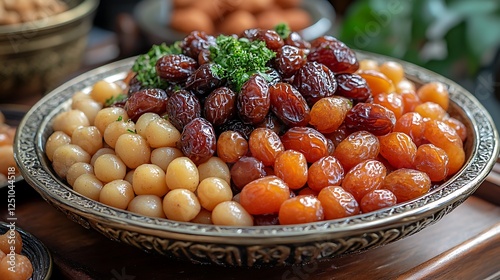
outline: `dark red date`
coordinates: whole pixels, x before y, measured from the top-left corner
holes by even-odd
[[[187,89],[200,96],[206,96],[214,89],[222,85],[223,81],[214,75],[212,69],[212,64],[209,63],[201,65],[198,69],[195,70],[193,74],[188,77],[186,83],[186,89]]]
[[[289,128],[273,113],[271,111],[266,117],[264,121],[256,127],[267,128],[275,132],[276,134],[281,135],[287,131],[285,130]]]
[[[192,58],[185,55],[179,54],[171,54],[161,57],[156,63],[156,71],[159,77],[169,82],[176,83],[184,81],[197,69],[198,65],[197,61]]]
[[[208,96],[205,100],[204,105],[204,117],[215,126],[219,126],[225,123],[236,115],[236,93],[230,89],[226,87],[221,87],[216,89],[211,93]]]
[[[240,190],[247,184],[252,181],[259,178],[266,176],[266,173],[264,169],[264,164],[259,160],[254,157],[248,157],[244,156],[237,161],[230,169],[231,177],[233,184]]]
[[[180,46],[182,50],[183,54],[184,54],[194,59],[198,59],[199,53],[204,50],[208,50],[210,46],[215,45],[216,41],[215,37],[208,34],[202,31],[193,31],[182,40]]]
[[[257,74],[255,74],[246,82],[243,85],[240,92],[237,97],[237,107],[241,120],[246,123],[255,125],[260,123],[264,120],[270,109],[269,85],[263,77]]]
[[[270,87],[271,110],[283,123],[289,126],[305,126],[309,123],[310,117],[310,109],[304,97],[291,85],[287,83],[278,83],[275,85]]]
[[[307,61],[307,57],[304,49],[301,49],[293,46],[287,45],[283,45],[277,53],[275,60],[275,66],[278,71],[282,77],[287,78],[292,76],[303,66],[304,66]]]
[[[311,44],[307,41],[302,38],[299,33],[295,32],[291,32],[287,38],[285,40],[285,44],[288,45],[294,46],[303,49],[309,49],[311,48]]]
[[[197,97],[192,93],[188,91],[184,90],[178,90],[175,94],[168,98],[166,106],[166,111],[168,115],[170,122],[180,131],[182,131],[183,127],[192,120],[201,116],[201,108],[200,103]]]
[[[335,93],[337,88],[337,84],[333,73],[326,66],[316,62],[307,62],[304,66],[299,69],[294,77],[293,84],[304,97],[310,107],[320,99],[324,97],[333,96]]]
[[[229,120],[229,121],[218,127],[216,127],[217,129],[218,134],[219,134],[225,131],[231,130],[235,131],[239,133],[247,140],[248,140],[251,133],[255,128],[255,127],[249,124],[245,124],[240,120],[236,118],[236,119]]]
[[[137,74],[130,79],[128,86],[128,90],[127,94],[129,98],[132,94],[133,94],[145,88],[142,84],[137,78]]]
[[[263,29],[257,28],[251,28],[253,29],[248,29],[243,32],[243,37],[244,37],[252,41],[259,40],[265,42],[267,47],[271,50],[277,51],[278,50],[284,45],[284,41],[283,40],[276,31],[272,30]]]
[[[368,85],[365,79],[360,76],[356,74],[343,73],[335,75],[337,83],[337,89],[336,94],[347,98],[353,101],[354,105],[360,102],[365,102],[370,103],[373,99],[370,87]]]
[[[311,43],[312,48],[308,56],[308,61],[315,61],[325,65],[335,73],[354,73],[359,67],[359,63],[355,54],[347,45],[333,37],[329,36],[325,36],[318,38]]]

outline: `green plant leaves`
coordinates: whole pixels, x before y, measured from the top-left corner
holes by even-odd
[[[383,54],[413,62],[447,76],[460,77],[465,74],[474,75],[483,64],[488,61],[488,55],[500,46],[500,1],[494,0],[423,0],[419,1],[391,0],[362,0],[353,3],[347,12],[339,34],[340,39],[351,47]]]

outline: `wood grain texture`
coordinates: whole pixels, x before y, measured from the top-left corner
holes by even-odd
[[[438,278],[445,279],[485,279],[494,277],[499,274],[500,252],[500,222],[489,229],[458,245],[450,249],[401,275],[398,279],[434,279]],[[490,263],[497,264],[489,267],[484,265],[484,263]],[[473,269],[463,269],[469,267]]]

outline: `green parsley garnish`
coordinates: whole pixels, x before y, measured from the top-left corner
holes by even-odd
[[[132,68],[133,71],[137,73],[137,78],[140,83],[146,87],[157,88],[165,89],[168,85],[168,83],[159,77],[156,72],[156,64],[157,60],[166,55],[171,54],[181,54],[180,41],[178,41],[168,47],[165,43],[158,45],[153,45],[150,50],[146,53],[138,56]]]
[[[253,74],[258,73],[267,78],[266,71],[271,70],[266,65],[268,61],[275,57],[275,53],[271,50],[267,48],[265,42],[261,41],[251,41],[246,38],[236,38],[231,36],[219,35],[216,39],[216,45],[210,47],[211,59],[214,63],[212,69],[214,75],[221,79],[227,79],[230,85],[234,87],[238,92],[242,86]]]
[[[117,120],[118,121],[122,121],[123,119],[122,115],[121,117],[120,115]]]
[[[127,99],[127,95],[125,94],[120,94],[111,97],[105,101],[104,106],[104,107],[108,107],[116,103],[123,101]]]
[[[288,38],[291,32],[291,31],[288,25],[284,23],[279,23],[281,24],[276,25],[274,29],[279,35],[282,39],[284,39]]]
[[[135,130],[128,129],[126,130],[130,133],[137,134],[137,131]]]

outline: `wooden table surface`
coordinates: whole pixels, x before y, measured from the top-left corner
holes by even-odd
[[[25,181],[16,183],[16,225],[37,237],[48,247],[53,257],[54,265],[51,279],[114,279],[118,280],[159,279],[284,279],[291,280],[320,279],[500,279],[500,206],[473,195],[440,221],[405,239],[366,252],[302,266],[269,268],[261,269],[227,268],[212,266],[204,266],[172,260],[158,255],[145,253],[133,247],[109,240],[95,231],[86,229],[71,221],[63,214],[48,204]],[[3,206],[0,212],[0,220],[7,220],[7,208]],[[1,201],[7,201],[7,188],[2,188],[0,192]]]

